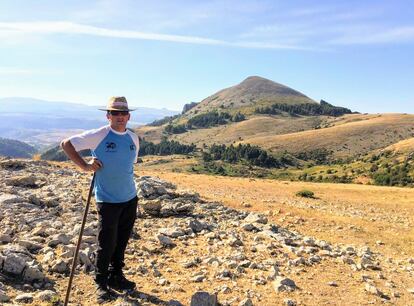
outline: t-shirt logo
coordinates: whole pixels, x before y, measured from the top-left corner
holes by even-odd
[[[118,151],[116,149],[116,143],[112,142],[106,142],[106,152],[114,152]]]
[[[130,146],[130,151],[134,151],[136,147],[134,146],[136,145],[132,144]]]

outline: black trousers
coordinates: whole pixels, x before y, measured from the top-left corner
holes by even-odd
[[[127,202],[121,203],[113,203],[97,202],[97,209],[99,217],[98,232],[98,246],[96,256],[96,281],[101,283],[107,281],[109,270],[116,272],[114,273],[121,271],[124,265],[124,255],[127,244],[133,228],[136,217],[137,205],[137,197],[136,197]]]

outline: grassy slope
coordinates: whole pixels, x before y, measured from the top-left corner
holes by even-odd
[[[401,156],[406,156],[411,153],[414,152],[414,138],[409,138],[396,143],[389,146],[383,149],[382,151],[389,151],[393,152],[393,155]]]
[[[192,130],[183,134],[173,135],[172,138],[184,143],[195,143],[200,146],[203,143],[210,144],[214,143],[229,144],[233,142],[255,137],[266,137],[272,135],[277,135],[311,129],[318,125],[323,119],[316,117],[293,118],[285,117],[255,116],[247,120],[240,122],[215,127],[207,129],[202,129]]]
[[[161,126],[144,126],[134,129],[135,133],[146,140],[151,142],[158,143],[160,142],[163,134],[163,131],[165,127],[165,125]]]
[[[345,157],[360,154],[365,154],[373,150],[386,147],[401,140],[409,138],[414,135],[414,115],[394,114],[384,114],[382,115],[369,117],[363,120],[354,120],[363,115],[348,115],[348,117],[353,117],[354,121],[348,122],[339,121],[330,127],[319,129],[281,135],[273,135],[247,138],[242,142],[258,145],[273,152],[283,151],[286,150],[290,152],[310,151],[319,148],[325,148],[329,150],[334,150],[334,157]]]
[[[248,118],[248,120],[204,129],[195,129],[182,134],[169,135],[169,138],[188,144],[195,143],[201,146],[202,143],[210,144],[213,143],[223,143],[227,144],[247,137],[277,135],[301,131],[311,129],[326,121],[326,117],[300,117],[296,118],[279,116],[267,116],[257,115]],[[136,133],[147,140],[158,143],[161,139],[165,125],[156,127],[145,126],[135,129]]]
[[[345,157],[366,154],[374,150],[381,149],[407,138],[411,138],[414,134],[414,115],[396,114],[380,114],[374,115],[352,114],[337,118],[327,117],[300,117],[296,118],[276,116],[254,116],[244,121],[206,129],[192,130],[183,134],[171,135],[170,137],[183,143],[194,143],[200,146],[204,143],[208,144],[217,143],[227,144],[240,142],[254,144],[274,152],[282,151],[297,152],[313,150],[317,148],[324,148],[334,151],[334,157]],[[142,127],[136,131],[140,136],[144,136],[147,140],[157,142],[161,139],[163,127]],[[318,125],[327,128],[314,129]]]

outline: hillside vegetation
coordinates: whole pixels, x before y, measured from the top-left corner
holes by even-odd
[[[275,103],[269,106],[263,107],[257,107],[254,113],[276,115],[281,114],[285,112],[293,116],[300,115],[309,116],[313,116],[324,115],[337,117],[346,114],[352,113],[352,111],[346,108],[334,106],[330,104],[325,101],[321,100],[319,104],[307,103],[309,104],[295,104],[279,103]]]
[[[323,100],[319,104],[298,91],[281,84],[253,75],[237,85],[219,91],[203,100],[179,115],[154,122],[151,126],[146,126],[136,129],[137,134],[147,141],[159,143],[163,137],[185,144],[194,144],[199,148],[216,144],[230,144],[247,143],[258,146],[272,153],[287,152],[294,155],[303,153],[307,155],[310,150],[324,148],[332,153],[332,158],[343,158],[363,155],[373,150],[385,147],[395,142],[412,136],[410,128],[414,127],[410,122],[411,118],[400,115],[367,115],[354,113],[349,109],[331,104]]]
[[[319,104],[300,92],[275,82],[259,77],[250,77],[239,84],[222,90],[197,103],[185,108],[182,114],[162,120],[136,130],[137,134],[146,141],[159,145],[163,138],[181,145],[196,146],[190,158],[191,162],[186,166],[178,166],[175,158],[168,162],[168,166],[175,171],[233,176],[257,177],[318,182],[374,184],[392,186],[414,186],[413,148],[414,140],[414,115],[404,114],[360,114],[343,107],[333,105],[323,100]]]
[[[0,156],[18,157],[21,158],[28,158],[32,157],[32,155],[36,153],[36,149],[30,145],[20,141],[4,138],[0,138]]]
[[[170,136],[170,138],[186,144],[193,143],[202,148],[204,144],[209,145],[216,144],[247,143],[255,145],[274,153],[287,152],[294,154],[304,153],[323,148],[331,152],[332,159],[345,158],[350,158],[364,155],[374,150],[381,149],[405,139],[413,137],[414,133],[414,115],[394,114],[373,115],[349,114],[334,119],[324,116],[306,116],[293,118],[289,117],[265,116],[255,116],[243,121],[214,127],[206,129],[189,130],[184,133]],[[141,136],[155,142],[163,135],[160,129],[148,128],[138,132]]]

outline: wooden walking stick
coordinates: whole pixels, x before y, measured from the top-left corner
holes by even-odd
[[[73,259],[71,271],[65,299],[64,306],[67,306],[69,301],[70,292],[71,292],[72,281],[74,276],[75,270],[77,264],[77,260],[80,247],[83,233],[86,221],[89,208],[90,204],[91,197],[94,185],[95,177],[95,173],[94,173],[91,181],[88,195],[87,202],[84,212],[82,223],[80,231],[76,248],[75,253]]]

